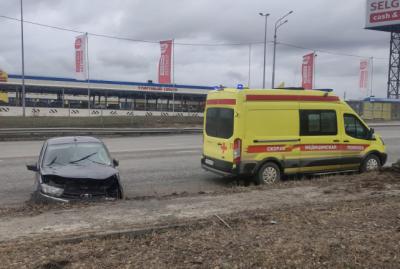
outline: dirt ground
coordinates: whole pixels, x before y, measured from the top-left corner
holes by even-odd
[[[335,202],[318,201],[272,208],[217,215],[202,219],[192,220],[173,224],[178,226],[138,233],[79,240],[65,240],[56,234],[54,239],[21,239],[0,244],[0,268],[400,268],[400,196],[394,190],[400,190],[400,174],[387,171],[382,173],[358,175],[347,175],[309,180],[291,180],[273,187],[278,189],[305,186],[318,186],[327,197],[343,193],[359,194],[367,192],[371,194],[362,196],[358,199]],[[226,195],[239,192],[245,194],[255,189],[269,188],[252,186],[248,188],[239,187],[231,189]],[[40,210],[54,210],[54,207],[44,208],[33,208],[34,214],[41,214]],[[165,197],[159,199],[176,199],[173,197]]]

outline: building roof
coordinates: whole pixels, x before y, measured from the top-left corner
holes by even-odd
[[[181,95],[190,96],[194,98],[200,97],[203,98],[209,91],[214,89],[215,87],[194,85],[168,84],[133,82],[119,81],[97,80],[82,81],[70,78],[35,76],[25,76],[26,93],[36,93],[59,94],[62,92],[66,94],[79,95],[87,95],[89,87],[92,95],[101,96],[108,96],[131,97],[135,98],[139,96],[152,95],[163,97],[164,96]],[[10,74],[7,82],[0,82],[0,86],[2,90],[11,91],[11,92],[21,88],[22,80],[21,75]]]
[[[79,84],[84,83],[100,84],[109,85],[120,85],[133,86],[156,87],[168,87],[172,88],[193,89],[212,90],[215,88],[212,86],[189,85],[177,84],[161,84],[157,83],[139,82],[116,81],[106,80],[89,79],[89,81],[85,80],[78,80],[71,78],[60,77],[38,76],[32,76],[26,75],[25,78],[27,80],[42,81],[65,82],[71,82]],[[22,79],[22,75],[8,74],[9,79]]]
[[[400,103],[400,99],[391,99],[383,98],[367,97],[369,98],[365,98],[363,101],[369,102],[373,102],[388,103]]]

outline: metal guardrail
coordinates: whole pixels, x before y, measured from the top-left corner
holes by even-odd
[[[368,126],[372,128],[387,127],[400,127],[400,122],[388,122],[386,123],[369,123]]]
[[[67,135],[128,135],[130,134],[135,135],[158,134],[174,134],[197,133],[202,133],[203,128],[5,128],[1,129],[0,127],[0,138],[7,138],[33,136],[56,136]],[[400,122],[393,123],[372,123],[368,125],[373,128],[386,127],[400,127]]]

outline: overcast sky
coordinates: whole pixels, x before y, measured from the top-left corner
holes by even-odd
[[[364,30],[365,12],[365,0],[309,0],[305,1],[291,0],[157,0],[24,0],[24,16],[26,20],[88,32],[155,41],[174,38],[179,43],[210,44],[263,42],[264,20],[258,13],[267,12],[271,14],[269,18],[268,39],[273,39],[273,23],[282,15],[293,9],[288,23],[278,30],[278,41],[308,48],[369,57],[385,58],[374,60],[373,95],[386,97],[390,33]],[[248,84],[249,78],[249,46],[191,46],[175,45],[175,82],[179,84],[200,85],[219,85],[234,86],[238,83]],[[91,79],[135,81],[141,82],[149,80],[157,81],[157,66],[160,50],[158,44],[130,42],[90,36],[89,41]],[[26,74],[50,76],[74,77],[74,37],[78,34],[25,24],[25,44]],[[361,58],[336,55],[319,52],[316,65],[316,88],[334,88],[337,94],[343,96],[345,91],[348,98],[362,98],[368,94],[358,89],[359,64]],[[9,73],[21,74],[21,63],[19,22],[0,18],[0,67]],[[276,83],[285,82],[285,86],[301,86],[301,57],[311,51],[279,45],[277,49]],[[251,60],[250,87],[255,88],[262,86],[263,44],[252,46]],[[19,0],[0,0],[0,15],[19,18]],[[272,44],[267,47],[267,87],[271,84]]]

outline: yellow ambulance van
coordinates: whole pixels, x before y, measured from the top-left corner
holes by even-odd
[[[274,90],[232,89],[220,88],[208,93],[204,118],[203,148],[202,167],[207,170],[224,176],[230,175],[253,176],[257,184],[270,184],[280,180],[283,175],[315,173],[329,173],[347,171],[370,171],[380,169],[385,163],[387,158],[384,142],[346,103],[342,101],[329,90]]]

